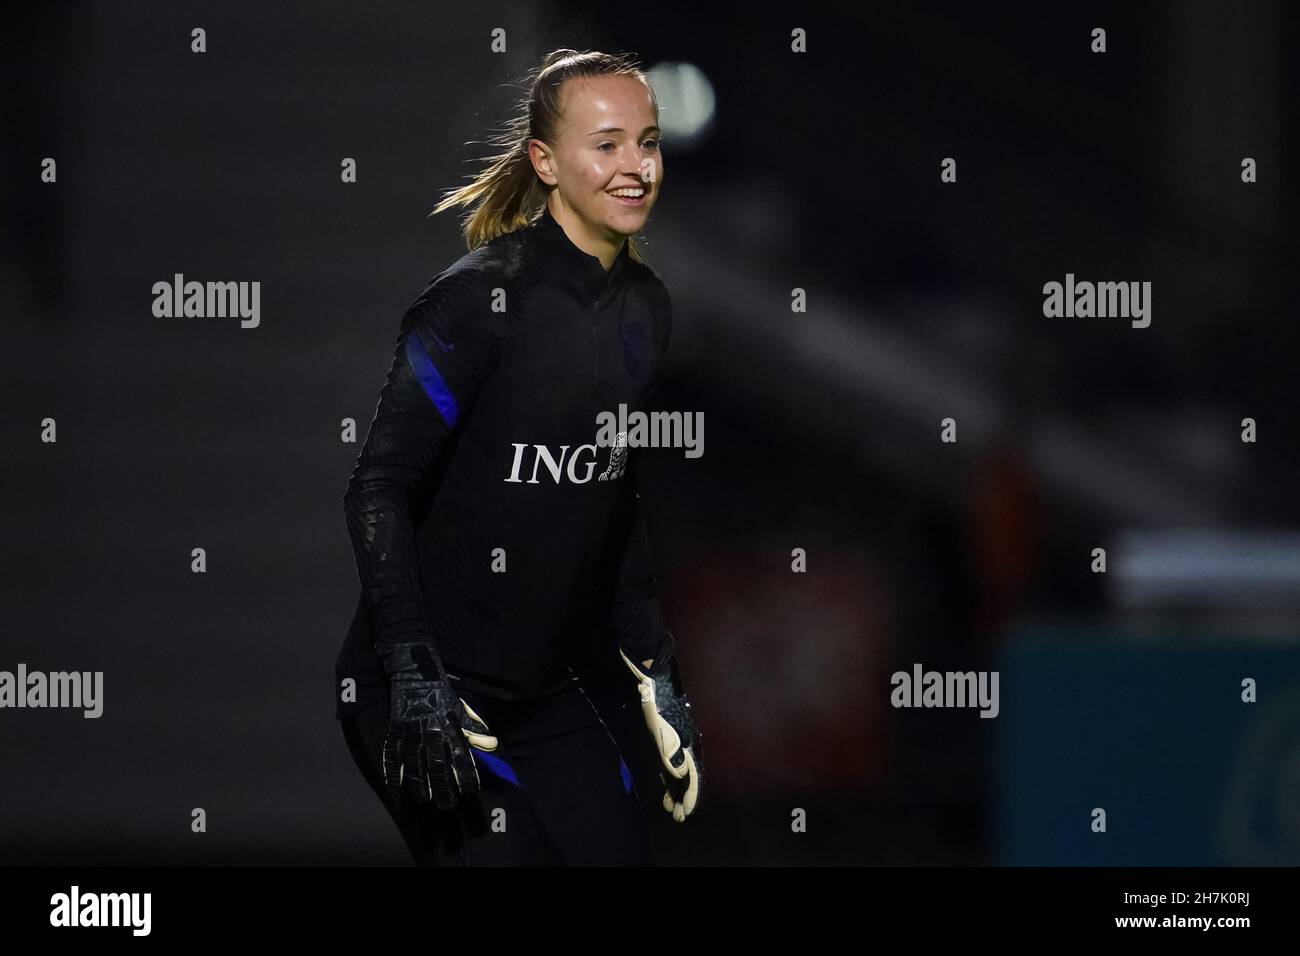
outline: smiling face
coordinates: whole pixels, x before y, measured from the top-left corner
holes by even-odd
[[[656,200],[662,181],[663,167],[654,102],[649,87],[637,77],[618,75],[574,78],[565,83],[561,97],[562,115],[554,144],[549,145],[538,139],[529,140],[529,155],[538,177],[552,189],[547,200],[551,212],[575,244],[610,267],[626,239],[641,230]],[[615,195],[621,189],[642,195]]]

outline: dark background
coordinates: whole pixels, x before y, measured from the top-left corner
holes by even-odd
[[[665,863],[972,863],[1267,864],[1300,862],[1300,661],[1297,632],[1295,183],[1299,9],[1280,2],[1085,3],[1063,12],[1027,4],[629,5],[127,3],[36,6],[9,19],[4,62],[3,391],[5,534],[0,669],[104,671],[105,712],[0,710],[0,861],[16,863],[405,863],[406,849],[349,758],[333,716],[332,665],[358,590],[340,499],[359,446],[339,441],[343,418],[370,423],[402,312],[427,280],[465,252],[453,213],[425,217],[443,190],[463,182],[516,95],[510,84],[556,46],[635,52],[645,67],[694,63],[716,92],[714,123],[696,144],[665,142],[665,182],[642,246],[674,296],[675,329],[662,407],[705,412],[705,456],[644,451],[643,492],[663,592],[707,750],[708,802],[685,826],[674,825],[641,783]],[[913,667],[1000,670],[1001,712],[891,709],[889,675]],[[153,317],[151,285],[179,271],[191,280],[261,281],[262,321]],[[1043,285],[1078,280],[1152,282],[1152,323],[1042,316]],[[341,158],[357,158],[359,183],[340,183]],[[1240,702],[1242,678],[1259,681],[1259,703]],[[1090,53],[1090,30],[1105,27],[1109,52]],[[191,548],[207,549],[208,572],[190,573]],[[957,158],[958,183],[940,182],[939,162]],[[58,444],[39,441],[43,418],[58,420]],[[208,811],[208,833],[189,832],[193,807]],[[58,160],[58,184],[39,181],[45,156]],[[808,53],[790,53],[792,28],[808,31]],[[507,30],[508,53],[490,53],[492,28]],[[958,443],[938,440],[944,417],[957,419]],[[193,27],[206,28],[208,52],[189,52]],[[1258,161],[1258,183],[1240,182],[1244,156]],[[1092,808],[1108,810],[1107,833],[1090,832]],[[791,573],[791,549],[807,550],[808,572]],[[1090,571],[1094,547],[1107,548],[1108,572]],[[791,313],[793,288],[807,290],[808,312]],[[1258,422],[1258,442],[1240,441],[1244,417]],[[790,832],[793,809],[807,810],[807,833]]]

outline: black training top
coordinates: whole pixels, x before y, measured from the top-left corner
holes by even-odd
[[[621,643],[642,659],[651,657],[663,636],[663,621],[628,448],[597,444],[597,413],[639,410],[660,368],[670,335],[672,302],[659,276],[630,256],[626,242],[608,274],[598,259],[577,248],[545,207],[540,217],[479,247],[430,280],[402,319],[392,364],[345,494],[344,507],[362,591],[337,661],[336,678],[357,680],[357,701],[338,700],[338,718],[387,698],[388,684],[372,642],[427,640],[435,644],[454,683],[488,697],[519,699],[546,695],[567,683],[575,653],[598,642]]]

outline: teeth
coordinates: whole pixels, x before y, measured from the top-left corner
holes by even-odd
[[[638,198],[644,195],[645,191],[644,189],[626,188],[612,191],[612,195],[625,197],[628,198]]]

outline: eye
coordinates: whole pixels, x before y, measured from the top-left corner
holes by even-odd
[[[608,151],[605,149],[607,146],[611,146],[615,145],[611,142],[606,142],[599,144],[597,148],[603,151]]]
[[[661,139],[653,137],[643,141],[643,146],[648,143],[652,144],[646,148],[652,151],[658,150],[661,143]]]

